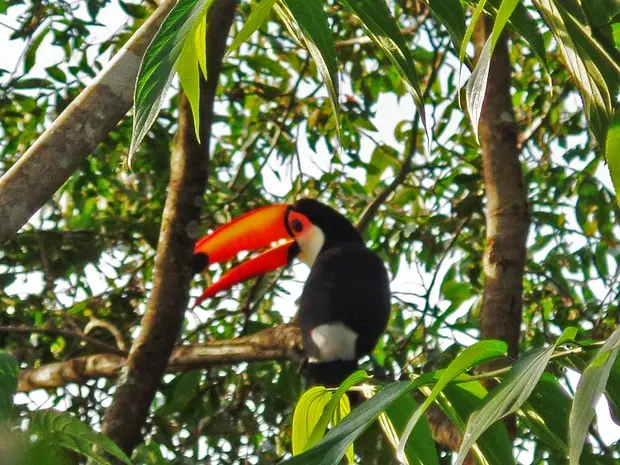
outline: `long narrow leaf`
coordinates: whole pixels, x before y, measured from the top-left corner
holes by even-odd
[[[377,416],[381,412],[403,395],[408,393],[415,388],[415,383],[407,382],[398,382],[387,386],[370,399],[366,401],[358,407],[340,423],[328,432],[322,440],[314,447],[303,453],[280,463],[283,465],[337,465],[345,454],[349,445],[364,431]]]
[[[608,132],[606,144],[606,156],[610,174],[616,194],[616,198],[619,205],[620,205],[620,110],[616,107],[615,115]]]
[[[480,381],[473,380],[468,382],[447,385],[437,399],[437,403],[461,432],[465,431],[467,420],[473,412],[483,405],[488,393]],[[503,422],[497,422],[484,432],[472,449],[478,463],[490,465],[509,465],[515,462],[512,451],[512,443],[509,437],[506,427]]]
[[[199,63],[197,55],[196,41],[194,37],[197,28],[194,28],[187,39],[178,60],[176,69],[181,85],[190,104],[192,114],[196,139],[200,142],[199,120],[200,84],[200,76]],[[204,36],[202,40],[207,40]],[[196,25],[200,24],[199,21]]]
[[[478,126],[486,92],[486,88],[490,67],[491,59],[498,40],[513,12],[520,0],[503,0],[496,16],[492,32],[484,47],[467,85],[466,94],[467,107],[470,117],[475,137],[478,139]]]
[[[469,450],[476,441],[493,423],[518,410],[529,397],[539,381],[556,347],[561,344],[573,340],[577,332],[576,328],[568,327],[554,345],[545,349],[536,349],[529,352],[522,358],[515,363],[505,380],[492,391],[482,408],[472,414],[468,422],[463,441],[455,465],[461,465],[465,459]]]
[[[293,416],[292,435],[292,447],[294,455],[298,455],[308,448],[307,445],[310,435],[316,428],[316,426],[324,410],[332,395],[324,386],[313,386],[305,392],[297,403]]]
[[[448,383],[467,370],[480,364],[497,358],[505,355],[507,346],[503,341],[486,340],[478,342],[464,350],[445,370],[430,394],[422,405],[415,411],[405,429],[401,438],[397,453],[398,457],[402,460],[405,456],[404,452],[406,444],[416,424],[428,408],[438,395]]]
[[[411,441],[406,444],[405,451],[405,456],[409,465],[439,465],[439,460],[435,444],[430,427],[426,418],[422,418],[415,427],[412,434],[416,439],[415,443]],[[385,427],[382,423],[382,429],[392,428],[393,441],[390,441],[396,451],[398,445],[400,436],[405,429],[409,416],[419,405],[411,395],[406,395],[400,397],[397,401],[390,405],[380,417],[380,420],[384,418]]]
[[[438,20],[447,30],[457,51],[460,51],[465,31],[465,15],[461,0],[428,0],[428,5],[432,13],[436,16]]]
[[[618,87],[618,74],[614,72],[618,65],[611,65],[605,55],[601,55],[600,50],[595,39],[575,23],[570,14],[563,8],[562,3],[555,0],[534,0],[534,4],[538,8],[547,24],[551,30],[582,97],[585,112],[590,128],[602,150],[604,150],[608,127],[613,116],[613,110],[615,95]]]
[[[514,365],[505,381],[494,390],[485,404],[480,410],[473,413],[469,419],[462,444],[455,465],[461,465],[470,449],[484,431],[488,429],[491,425],[505,416],[515,412],[527,399],[537,384],[549,361],[554,349],[552,348],[534,350],[527,354]]]
[[[226,54],[227,56],[231,54],[255,32],[264,22],[273,8],[274,5],[277,0],[262,0],[259,4],[254,7],[251,12],[241,30],[237,33]]]
[[[560,384],[555,376],[549,373],[544,373],[529,399],[521,408],[520,415],[536,437],[566,456],[568,455],[568,414],[573,400]]]
[[[321,416],[309,437],[305,447],[305,449],[312,447],[323,437],[329,423],[340,404],[340,400],[347,390],[353,386],[368,378],[366,371],[358,370],[346,379],[333,394],[331,398],[325,407]]]
[[[145,136],[155,120],[166,92],[173,78],[177,63],[187,39],[196,22],[202,19],[212,0],[179,0],[164,20],[158,32],[147,49],[143,58],[137,78],[134,96],[134,115],[132,137],[129,155],[129,165],[139,144]]]
[[[339,137],[341,132],[339,114],[339,85],[337,56],[334,37],[324,10],[324,2],[320,0],[281,0],[280,5],[283,9],[287,8],[301,30],[307,49],[315,62],[328,91],[330,101],[336,120],[336,127]]]
[[[459,54],[459,61],[462,65],[465,59],[466,53],[466,49],[473,34],[475,27],[480,16],[483,13],[486,2],[486,0],[479,0],[477,5],[473,13],[469,24],[466,30],[460,47]],[[461,65],[459,68],[458,76],[457,80],[459,89],[461,86],[461,74],[463,66]]]
[[[620,349],[620,328],[617,328],[597,353],[593,360],[583,372],[581,376],[575,392],[573,404],[569,419],[569,457],[570,465],[578,465],[580,456],[587,436],[589,428],[595,414],[595,406],[605,388],[612,367]]]
[[[420,114],[423,125],[427,128],[423,101],[417,74],[412,56],[394,18],[384,0],[341,0],[339,1],[356,15],[369,36],[378,47],[380,47],[396,68],[408,91],[412,96]]]

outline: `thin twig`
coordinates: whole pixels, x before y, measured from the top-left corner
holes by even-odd
[[[68,337],[78,339],[96,348],[104,350],[113,354],[122,355],[126,355],[127,352],[114,346],[103,342],[89,336],[80,331],[47,327],[45,328],[38,328],[22,325],[0,325],[0,333],[26,333]]]

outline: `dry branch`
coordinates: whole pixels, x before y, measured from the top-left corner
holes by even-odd
[[[291,325],[283,325],[273,328],[269,328],[251,335],[230,340],[213,341],[203,344],[176,347],[165,370],[171,373],[188,371],[220,364],[224,365],[243,362],[274,360],[286,360],[299,361],[301,352],[301,334],[298,327]],[[53,389],[72,383],[81,383],[92,378],[113,378],[118,376],[127,361],[126,357],[112,353],[102,353],[44,365],[34,368],[20,370],[19,377],[18,391],[26,392],[42,388]]]
[[[174,4],[176,0],[165,0],[115,56],[90,85],[76,98],[13,166],[0,179],[0,244],[4,243],[24,225],[33,214],[43,206],[83,162],[116,125],[131,107],[135,80],[144,51],[157,31],[162,21]]]

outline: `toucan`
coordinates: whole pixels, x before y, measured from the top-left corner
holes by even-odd
[[[337,386],[357,368],[359,358],[370,353],[387,326],[390,313],[390,291],[388,274],[382,261],[377,254],[367,248],[359,232],[347,218],[332,208],[314,199],[304,198],[291,205],[271,205],[249,211],[196,242],[194,253],[195,271],[203,271],[208,265],[229,260],[242,251],[248,251],[276,245],[234,268],[208,287],[197,300],[196,304],[240,282],[290,264],[296,257],[311,268],[300,299],[296,320],[301,329],[305,359],[304,370],[309,385]]]

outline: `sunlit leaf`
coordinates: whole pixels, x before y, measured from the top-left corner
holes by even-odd
[[[197,21],[202,20],[213,0],[179,0],[164,20],[158,32],[148,47],[143,58],[138,74],[134,96],[134,115],[132,137],[129,155],[130,164],[138,145],[146,135],[157,116],[163,99],[175,73],[177,63],[186,41]]]
[[[583,371],[576,389],[569,419],[569,455],[570,465],[578,465],[582,450],[591,424],[595,414],[595,406],[604,390],[611,370],[620,349],[620,328],[617,328],[600,349],[587,368]]]
[[[496,45],[506,25],[519,1],[517,0],[503,0],[498,10],[493,27],[492,32],[487,41],[479,57],[476,65],[468,82],[466,93],[467,108],[472,124],[472,128],[477,139],[478,139],[478,128],[486,91],[486,87],[491,63],[491,59]]]
[[[608,127],[613,116],[613,109],[620,73],[620,66],[583,27],[557,0],[533,0],[555,37],[562,54],[579,90],[584,103],[584,109],[590,128],[602,150],[604,150]]]
[[[262,0],[256,6],[252,8],[251,12],[241,30],[238,32],[230,46],[228,47],[227,56],[231,54],[243,43],[249,39],[252,35],[264,22],[267,18],[277,0]]]
[[[368,377],[367,373],[362,370],[358,370],[349,376],[339,387],[333,394],[330,392],[330,398],[321,415],[311,433],[307,441],[305,448],[306,449],[315,445],[324,435],[330,420],[332,419],[340,404],[341,399],[348,389],[364,380]]]
[[[334,465],[338,464],[346,452],[350,444],[365,430],[381,411],[401,396],[409,392],[415,387],[413,383],[407,382],[398,382],[387,386],[370,399],[363,403],[355,409],[334,428],[329,431],[322,440],[313,447],[303,453],[280,463],[283,465]]]
[[[199,128],[200,116],[200,75],[196,44],[195,35],[201,21],[197,22],[187,39],[178,60],[176,68],[182,88],[190,104],[193,117],[194,129],[196,138],[200,143],[200,132]]]
[[[617,202],[620,206],[620,110],[616,109],[614,118],[608,132],[606,144],[606,156],[612,181],[615,189]]]
[[[325,407],[332,397],[332,393],[323,386],[313,386],[304,393],[296,405],[293,417],[292,436],[292,447],[294,455],[298,455],[307,449],[307,444],[311,434],[315,429],[325,409]]]

